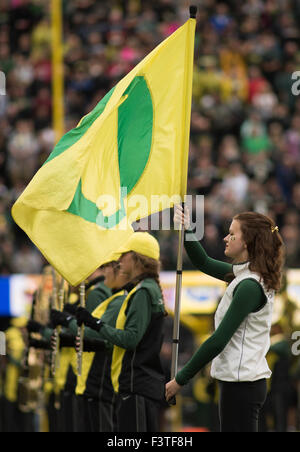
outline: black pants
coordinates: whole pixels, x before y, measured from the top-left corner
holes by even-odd
[[[74,399],[75,404],[74,407],[74,431],[77,433],[91,433],[91,426],[89,420],[88,402],[86,397],[81,395],[79,396],[75,396]]]
[[[62,391],[60,397],[60,409],[58,413],[59,432],[63,432],[70,433],[74,432],[74,421],[73,417],[74,407],[74,399],[75,395],[71,392],[67,391]]]
[[[116,400],[116,396],[113,396],[111,400],[109,401],[102,399],[101,398],[99,406],[100,428],[100,432],[116,432],[118,431],[117,422],[116,410],[117,406],[116,405],[117,401]]]
[[[121,432],[159,432],[159,412],[160,406],[158,402],[136,394],[131,394],[129,395],[120,395],[118,401],[117,413],[118,431]]]
[[[260,411],[265,402],[267,394],[267,389],[266,380],[262,379],[254,382],[225,382],[219,381],[220,393],[219,413],[220,417],[220,426],[221,432],[258,432],[258,421]]]
[[[92,433],[96,433],[100,432],[99,407],[99,399],[95,398],[87,398],[86,402],[87,404],[88,417],[88,421],[90,426],[90,430]]]

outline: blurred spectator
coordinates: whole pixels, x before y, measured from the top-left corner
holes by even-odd
[[[267,121],[272,115],[273,110],[278,101],[276,95],[272,91],[271,86],[266,82],[260,85],[260,87],[255,94],[252,99],[252,104],[255,108],[261,112],[262,117]]]
[[[284,225],[281,229],[281,233],[285,244],[286,250],[286,265],[289,269],[289,267],[296,267],[300,257],[300,242],[299,244],[300,237],[299,228],[293,225]]]
[[[295,115],[294,117],[293,115],[291,122],[291,126],[287,131],[286,133],[287,151],[291,156],[294,162],[295,163],[299,163],[300,159],[300,115]]]
[[[249,87],[248,96],[248,101],[251,105],[253,101],[253,100],[261,91],[266,82],[265,78],[262,76],[262,72],[259,66],[254,65],[249,67],[248,72],[248,89]]]
[[[217,172],[215,165],[214,167],[210,154],[205,156],[199,156],[195,162],[195,166],[192,168],[190,180],[190,187],[200,194],[204,195],[208,195],[212,188],[215,181]]]
[[[227,174],[224,176],[222,185],[221,190],[223,191],[225,199],[231,200],[235,204],[240,204],[245,200],[248,189],[249,181],[248,177],[245,173],[243,169],[242,165],[240,161],[232,161],[229,166]]]
[[[260,113],[256,110],[252,110],[248,117],[242,124],[241,129],[242,149],[248,154],[257,154],[270,148],[270,142],[268,134],[266,125],[262,119]]]
[[[40,256],[36,250],[32,250],[31,246],[27,243],[23,243],[19,250],[15,254],[13,260],[13,264],[15,272],[19,273],[32,274],[39,273],[42,264],[42,260]]]
[[[38,142],[33,129],[33,124],[31,120],[19,119],[16,123],[15,130],[10,135],[8,142],[8,153],[7,170],[13,184],[18,180],[22,180],[26,184],[29,182],[36,169],[36,158],[38,150]]]

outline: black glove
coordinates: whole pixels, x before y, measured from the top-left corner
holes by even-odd
[[[50,350],[51,348],[49,342],[45,340],[38,340],[30,338],[29,339],[29,347],[32,347],[41,350]]]
[[[41,333],[44,328],[44,326],[40,323],[36,321],[32,320],[29,320],[27,324],[27,329],[29,333]]]
[[[61,347],[72,348],[76,347],[75,346],[75,337],[69,334],[63,333],[61,333],[60,336],[60,343]]]
[[[78,326],[82,326],[82,324],[83,324],[98,332],[99,332],[100,329],[102,325],[102,320],[94,317],[88,312],[85,308],[79,307],[76,312],[76,317]]]
[[[57,326],[61,326],[68,327],[70,322],[74,317],[68,313],[55,310],[52,309],[50,315],[51,324],[52,328],[56,328]]]
[[[64,312],[68,313],[75,317],[76,313],[76,311],[78,308],[79,303],[73,303],[75,304],[68,303],[66,304],[65,304],[64,308]]]

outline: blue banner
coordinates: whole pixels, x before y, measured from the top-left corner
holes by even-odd
[[[0,277],[0,316],[10,316],[11,314],[10,301],[10,277]]]

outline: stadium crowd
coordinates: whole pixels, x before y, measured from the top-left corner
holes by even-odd
[[[189,175],[189,194],[205,195],[205,233],[204,244],[214,257],[223,257],[222,238],[235,211],[254,210],[274,216],[287,246],[287,267],[300,266],[300,97],[292,94],[292,75],[300,66],[300,33],[297,25],[300,19],[300,1],[254,0],[246,2],[203,0],[197,2],[198,9]],[[52,125],[50,2],[39,0],[2,0],[0,7],[0,69],[5,73],[7,81],[7,95],[0,98],[0,273],[35,273],[40,271],[43,261],[39,254],[15,225],[10,216],[10,207],[55,146]],[[107,91],[159,43],[170,34],[188,18],[189,1],[175,0],[155,0],[144,2],[139,0],[117,1],[74,0],[64,2],[64,47],[66,131],[76,126],[79,120],[95,106]],[[176,235],[163,231],[162,236],[162,263],[165,270],[173,270],[176,260]]]
[[[300,95],[294,95],[292,74],[300,69],[300,0],[250,0],[246,2],[207,0],[197,0],[198,6],[188,187],[188,194],[205,196],[205,230],[203,244],[209,255],[224,260],[223,238],[227,233],[229,222],[235,213],[246,210],[255,210],[275,218],[286,245],[286,268],[300,268]],[[0,275],[15,273],[41,273],[44,259],[13,221],[10,212],[11,207],[36,172],[48,157],[54,146],[54,132],[52,126],[50,2],[45,0],[2,0],[0,4],[0,69],[6,76],[6,96],[0,95]],[[64,0],[64,13],[65,122],[67,131],[76,126],[81,118],[93,109],[102,97],[146,55],[188,19],[190,0]],[[171,231],[159,231],[163,270],[175,270],[178,237]],[[191,265],[185,255],[185,269],[191,269]]]

